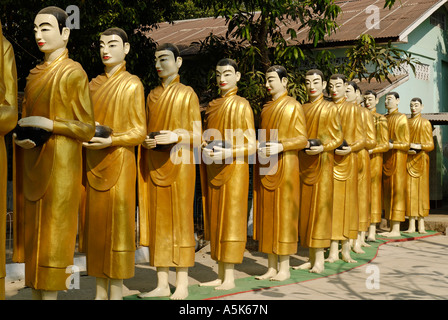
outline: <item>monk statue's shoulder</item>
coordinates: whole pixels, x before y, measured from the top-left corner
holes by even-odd
[[[130,73],[127,71],[125,71],[126,80],[128,85],[135,86],[142,86],[143,88],[143,84],[140,78],[136,75],[134,75]]]
[[[69,78],[75,80],[73,81],[80,80],[88,80],[88,78],[87,74],[80,63],[75,61],[71,59],[66,59],[62,67],[63,67],[63,72],[67,74],[68,74]]]
[[[190,93],[188,94],[192,94],[196,95],[196,93],[192,87],[181,83],[177,84],[182,87],[184,91]]]

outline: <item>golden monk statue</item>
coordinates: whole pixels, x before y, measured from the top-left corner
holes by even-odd
[[[67,15],[65,11],[56,7],[48,7],[38,12],[34,22],[35,38],[40,51],[44,53],[44,62],[33,69],[27,79],[22,114],[23,118],[19,122],[20,127],[36,127],[52,133],[49,139],[39,147],[36,136],[21,139],[16,134],[15,142],[19,147],[16,156],[17,165],[16,182],[23,186],[23,221],[13,221],[24,225],[25,284],[32,289],[34,299],[56,299],[58,291],[67,289],[66,281],[70,272],[66,268],[72,265],[75,247],[82,172],[82,142],[90,140],[94,134],[95,129],[87,76],[80,64],[69,59],[66,47],[71,30],[65,26]],[[17,238],[23,236],[16,233]]]
[[[155,55],[156,69],[163,83],[151,91],[147,99],[147,135],[139,150],[138,166],[140,230],[140,243],[150,248],[150,265],[157,268],[158,285],[154,290],[138,295],[142,298],[160,296],[170,296],[170,289],[168,279],[169,267],[176,267],[176,291],[169,297],[173,299],[185,299],[188,295],[188,268],[194,266],[195,250],[193,215],[194,191],[196,174],[192,148],[200,146],[201,128],[201,121],[198,98],[192,88],[181,84],[178,73],[182,63],[178,48],[172,44],[162,44],[157,49]]]
[[[410,147],[407,158],[407,199],[406,214],[409,218],[409,229],[404,232],[412,233],[416,231],[415,226],[416,218],[418,221],[418,233],[426,233],[424,222],[424,218],[428,216],[430,207],[429,190],[429,157],[428,153],[434,149],[434,142],[431,123],[420,115],[424,107],[421,98],[413,98],[410,103],[411,117],[409,120],[410,138]]]
[[[289,256],[297,252],[298,234],[298,225],[300,201],[299,169],[298,150],[304,149],[308,144],[305,117],[301,104],[287,94],[288,77],[287,72],[283,66],[271,66],[266,73],[266,88],[272,97],[271,101],[264,105],[261,115],[261,129],[263,133],[259,138],[260,143],[259,152],[260,161],[258,161],[254,171],[254,239],[259,241],[259,251],[263,252],[268,254],[268,269],[266,273],[256,278],[261,280],[268,279],[275,281],[282,281],[290,278],[290,271]]]
[[[6,270],[5,266],[6,230],[7,206],[7,156],[4,136],[12,130],[16,126],[18,117],[17,90],[17,74],[14,53],[13,49],[9,41],[4,38],[2,32],[1,21],[0,24],[0,175],[1,179],[0,184],[0,228],[1,232],[0,237],[0,300],[5,300],[5,284]]]
[[[400,222],[405,221],[407,185],[407,153],[409,149],[410,137],[410,133],[408,120],[406,116],[398,111],[399,100],[399,94],[395,92],[391,92],[386,95],[385,105],[388,112],[386,116],[388,122],[389,142],[389,150],[383,155],[383,202],[385,213],[385,218],[390,222],[390,232],[381,234],[389,237],[400,237]]]
[[[121,28],[110,28],[103,32],[100,38],[100,53],[106,71],[89,82],[98,134],[83,145],[86,149],[87,194],[86,205],[86,244],[87,274],[96,278],[96,300],[108,300],[108,286],[110,281],[110,300],[122,300],[123,279],[134,277],[135,251],[135,225],[136,197],[135,192],[136,174],[135,147],[143,142],[146,136],[145,98],[143,85],[138,77],[127,72],[125,58],[130,49],[127,34]],[[111,128],[112,133],[101,134],[100,130]]]
[[[348,83],[346,95],[348,101],[358,105],[360,110],[361,120],[362,124],[361,125],[366,135],[366,143],[364,148],[358,151],[357,155],[358,165],[358,206],[359,220],[358,235],[353,244],[353,251],[357,253],[365,253],[362,247],[371,246],[365,242],[366,233],[369,229],[371,216],[371,174],[369,150],[372,150],[376,145],[376,131],[374,123],[373,115],[359,103],[362,96],[362,93],[355,81],[349,81]]]
[[[368,229],[367,241],[376,241],[376,225],[381,222],[383,206],[382,197],[382,177],[383,157],[383,153],[389,151],[389,144],[387,120],[385,116],[376,112],[376,107],[379,101],[376,92],[369,90],[364,93],[364,99],[365,107],[373,114],[376,137],[376,145],[373,149],[369,149],[368,151],[370,155],[370,174],[371,178],[370,182],[371,198],[371,214],[370,225]]]
[[[203,149],[204,162],[208,165],[201,167],[201,177],[203,194],[205,239],[210,240],[211,258],[218,262],[218,279],[200,284],[202,286],[214,286],[216,290],[228,290],[235,287],[234,276],[234,264],[242,263],[247,237],[248,196],[249,186],[249,170],[248,157],[256,152],[256,143],[253,112],[248,101],[237,95],[237,84],[241,77],[236,62],[230,59],[222,59],[216,65],[216,78],[221,93],[221,97],[212,101],[206,109],[206,130],[203,135],[204,140]]]
[[[346,77],[341,74],[335,74],[330,77],[329,84],[329,92],[333,101],[337,108],[340,118],[344,141],[347,143],[343,145],[335,150],[333,175],[334,179],[333,192],[332,240],[329,254],[327,261],[332,263],[339,260],[339,242],[341,243],[342,249],[341,255],[343,261],[350,263],[357,262],[351,258],[351,252],[350,239],[357,239],[359,226],[358,205],[358,164],[357,155],[365,146],[366,138],[362,121],[360,109],[355,98],[352,102],[347,101],[346,95],[348,84]]]
[[[335,103],[324,99],[323,92],[327,84],[321,71],[312,69],[306,73],[305,84],[309,98],[309,102],[303,105],[306,120],[307,134],[310,144],[310,148],[299,152],[301,202],[300,206],[299,229],[300,245],[309,249],[310,261],[293,269],[308,269],[314,273],[320,273],[324,271],[324,249],[330,247],[332,232],[333,198],[333,183],[334,149],[341,145],[343,140],[340,118]]]

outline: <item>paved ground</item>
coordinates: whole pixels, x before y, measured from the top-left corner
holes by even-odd
[[[223,298],[223,299],[262,300],[282,299],[303,300],[356,300],[360,299],[387,300],[393,299],[408,300],[419,300],[423,299],[438,300],[448,300],[448,236],[440,235],[418,240],[385,244],[379,248],[378,254],[371,263],[359,267],[346,272],[327,277],[265,290],[245,293]]]
[[[444,300],[448,299],[448,236],[442,234],[416,240],[383,244],[376,251],[376,255],[371,262],[348,271],[318,279],[314,279],[298,283],[291,284],[273,283],[274,288],[244,292],[221,297],[217,300],[362,300],[366,299],[381,300],[396,299],[400,300],[417,299]],[[129,296],[151,290],[156,284],[156,271],[146,263],[140,263],[136,265],[134,278],[125,281],[124,295]],[[216,279],[217,264],[209,259],[209,246],[197,251],[195,267],[190,269],[190,285]],[[266,256],[256,251],[246,251],[243,264],[236,266],[235,273],[236,278],[245,278],[264,273],[266,269]],[[74,289],[59,293],[59,300],[92,300],[95,295],[95,279],[81,272],[79,289]],[[24,287],[23,280],[7,281],[6,300],[31,300],[31,290]],[[299,265],[306,261],[307,251],[299,250],[298,254],[291,258],[291,266]],[[175,284],[175,273],[173,269],[170,273],[170,283]]]

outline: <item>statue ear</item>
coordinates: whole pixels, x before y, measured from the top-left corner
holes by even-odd
[[[241,79],[241,73],[239,72],[234,73],[236,74],[237,82]]]
[[[129,53],[130,49],[130,44],[131,43],[128,42],[124,43],[124,53],[127,55]]]
[[[182,65],[183,60],[182,57],[177,57],[176,62],[176,64],[178,68],[179,70]]]
[[[327,86],[327,81],[322,81],[322,86],[323,90],[325,90]]]
[[[62,32],[62,34],[61,32],[64,41],[68,41],[70,34],[70,28],[66,27],[63,27]]]
[[[281,80],[282,85],[286,88],[288,83],[288,78],[287,77],[283,77]]]

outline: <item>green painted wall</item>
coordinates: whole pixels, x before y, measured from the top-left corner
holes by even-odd
[[[407,43],[396,44],[396,47],[405,50],[409,52],[422,63],[430,66],[430,75],[428,80],[422,80],[417,78],[411,70],[409,80],[393,90],[399,93],[400,97],[399,112],[410,114],[409,106],[410,100],[415,97],[420,97],[425,107],[423,111],[425,113],[448,112],[448,32],[441,29],[440,27],[432,25],[429,17],[415,29],[408,37]],[[434,132],[435,151],[431,153],[431,200],[440,200],[443,198],[448,200],[448,159],[443,157],[442,151],[444,145],[448,144],[448,125],[443,126],[435,126]],[[381,97],[377,109],[379,113],[387,113],[384,105],[385,97]],[[345,48],[336,48],[332,50],[336,57],[345,57]],[[446,15],[446,22],[448,27],[448,11],[443,7],[438,10]]]

